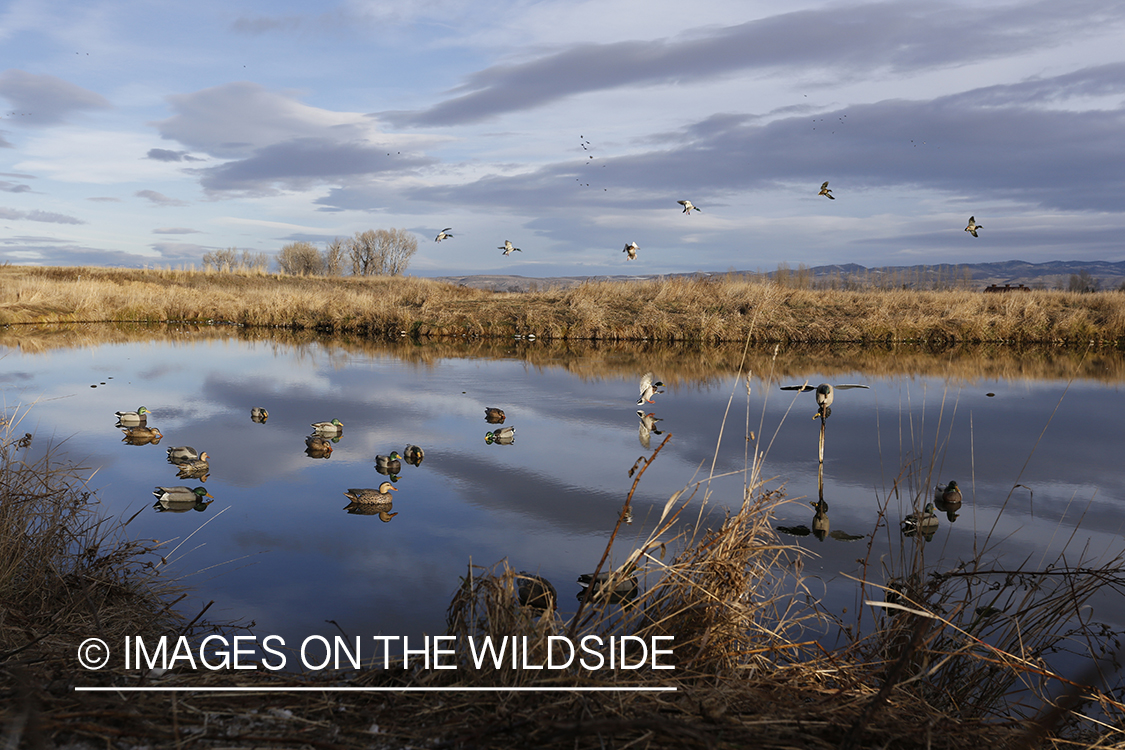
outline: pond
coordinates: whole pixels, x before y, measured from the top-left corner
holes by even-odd
[[[130,521],[128,535],[160,540],[170,574],[193,588],[182,608],[189,618],[214,599],[208,619],[239,622],[258,635],[277,634],[294,644],[309,635],[414,635],[442,633],[449,600],[470,563],[489,567],[506,558],[513,569],[537,572],[556,584],[564,614],[577,606],[578,576],[596,567],[633,482],[628,470],[669,438],[636,489],[632,525],[624,526],[610,559],[619,564],[653,524],[671,493],[710,474],[725,475],[699,488],[715,518],[741,503],[747,451],[765,451],[763,476],[793,499],[777,513],[782,539],[809,551],[802,570],[823,607],[848,621],[862,604],[852,576],[883,582],[894,560],[919,544],[901,533],[900,521],[933,497],[933,486],[956,479],[965,497],[955,519],[940,510],[925,550],[928,565],[947,568],[983,553],[990,561],[1044,567],[1069,543],[1068,554],[1106,560],[1121,552],[1125,507],[1125,434],[1118,416],[1125,368],[1120,354],[997,350],[920,351],[852,349],[748,351],[741,376],[742,348],[562,345],[526,340],[488,343],[368,342],[213,329],[163,328],[130,332],[93,327],[60,333],[7,330],[0,339],[0,381],[7,415],[19,418],[14,433],[33,432],[29,459],[51,448],[96,472],[90,482],[107,514]],[[347,512],[346,489],[379,487],[375,456],[403,450],[410,443],[425,449],[420,465],[403,464],[395,482],[392,516]],[[152,495],[155,486],[201,485],[178,477],[166,449],[186,445],[209,453],[208,505],[161,508]],[[869,388],[838,391],[825,427],[822,511],[817,518],[819,421],[814,394],[780,390],[780,386],[805,383],[864,384]],[[143,407],[163,438],[140,446],[125,441],[115,413]],[[328,458],[306,452],[311,423],[333,419],[345,425]],[[637,403],[639,379],[649,370],[665,385],[641,413],[654,415],[646,441]],[[1096,602],[1096,620],[1125,623],[1120,596]],[[485,441],[497,426],[516,427],[511,443]],[[504,410],[504,425],[486,422],[488,406]],[[268,409],[267,421],[252,421],[252,407]]]

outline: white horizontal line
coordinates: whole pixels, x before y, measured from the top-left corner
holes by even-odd
[[[679,689],[675,687],[446,687],[291,687],[268,686],[256,687],[165,687],[153,686],[149,687],[75,686],[75,692],[286,692],[674,692]]]

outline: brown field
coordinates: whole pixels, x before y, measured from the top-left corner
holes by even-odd
[[[1050,290],[1016,294],[987,294],[971,291],[851,291],[794,289],[744,277],[622,282],[593,282],[573,287],[517,293],[484,291],[413,277],[310,277],[194,271],[0,266],[0,324],[103,322],[211,322],[376,337],[396,336],[509,338],[519,335],[555,340],[716,342],[889,344],[907,342],[936,346],[966,343],[1120,345],[1125,341],[1125,294],[1118,292],[1083,294]]]

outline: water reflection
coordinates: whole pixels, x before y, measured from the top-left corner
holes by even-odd
[[[1075,535],[1094,549],[1118,550],[1125,517],[1125,472],[1118,461],[1125,438],[1121,425],[1103,418],[1106,401],[1119,397],[1125,369],[1118,354],[1077,355],[1060,350],[945,350],[938,357],[920,350],[837,348],[749,351],[752,392],[747,403],[728,408],[732,392],[745,394],[745,379],[736,377],[742,351],[681,346],[527,342],[377,342],[234,330],[149,329],[149,340],[136,331],[112,329],[105,335],[76,327],[51,336],[28,329],[3,334],[21,343],[0,360],[0,379],[8,405],[37,401],[19,430],[34,429],[36,456],[56,442],[97,473],[92,484],[108,511],[125,519],[170,472],[158,450],[125,448],[105,417],[123,404],[152,403],[167,445],[207,448],[209,497],[147,506],[128,528],[139,537],[193,541],[170,559],[170,570],[197,588],[197,599],[218,601],[219,614],[295,640],[323,631],[325,619],[336,619],[351,632],[408,635],[440,631],[449,597],[469,562],[490,564],[503,558],[559,584],[560,607],[574,609],[581,575],[600,557],[631,486],[629,470],[668,424],[676,434],[648,469],[629,508],[634,524],[620,534],[607,565],[619,567],[677,489],[713,471],[709,502],[716,515],[741,503],[748,452],[765,453],[765,475],[796,501],[781,507],[775,524],[825,541],[785,537],[798,545],[816,545],[804,573],[823,577],[828,610],[855,606],[854,577],[883,575],[857,561],[856,547],[827,540],[868,539],[871,561],[900,556],[900,521],[929,502],[958,523],[940,523],[923,551],[931,567],[973,557],[991,528],[996,559],[1042,557],[1080,523],[1080,505],[1099,522]],[[424,461],[403,469],[392,509],[341,500],[342,490],[382,484],[372,458],[394,446],[425,446]],[[818,425],[801,416],[808,396],[778,392],[781,383],[804,382],[870,383]],[[661,372],[660,416],[637,409],[637,384],[645,372]],[[957,510],[940,506],[934,490],[951,475],[968,501]],[[481,444],[481,413],[489,425],[518,424],[521,437]],[[309,435],[311,425],[332,415],[347,416],[348,431]],[[255,404],[268,405],[268,422],[246,421]],[[1035,488],[1034,514],[1029,493],[1011,495],[1015,483]],[[871,534],[883,513],[891,533]]]

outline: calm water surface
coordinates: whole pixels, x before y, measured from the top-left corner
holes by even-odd
[[[813,394],[779,391],[779,384],[866,382],[871,389],[839,392],[826,428],[824,491],[832,530],[861,538],[855,541],[789,535],[782,537],[812,552],[803,569],[829,610],[855,612],[857,589],[844,575],[862,575],[861,557],[871,562],[868,575],[882,582],[882,568],[916,542],[902,538],[898,522],[936,482],[959,481],[966,501],[955,523],[939,512],[940,527],[926,548],[927,563],[945,569],[979,552],[992,532],[988,558],[1043,567],[1069,542],[1075,560],[1084,546],[1089,558],[1119,554],[1125,518],[1125,435],[1119,419],[1122,383],[1108,379],[956,378],[939,375],[806,372],[769,382],[752,376],[749,389],[731,373],[680,378],[645,408],[661,419],[647,449],[641,443],[636,401],[641,364],[595,373],[511,359],[437,357],[427,362],[345,351],[328,343],[300,346],[227,340],[111,344],[26,353],[18,348],[0,349],[0,385],[8,415],[23,414],[17,433],[34,432],[30,458],[54,445],[96,473],[91,481],[107,514],[133,519],[128,534],[163,541],[172,574],[195,588],[187,615],[214,599],[207,617],[248,623],[258,635],[279,634],[292,644],[311,634],[353,635],[442,633],[445,609],[469,563],[489,566],[505,558],[518,570],[537,571],[554,581],[565,609],[574,609],[577,576],[595,567],[632,483],[627,471],[671,432],[672,438],[645,476],[634,502],[634,522],[619,541],[613,558],[622,561],[674,491],[709,471],[728,403],[734,393],[714,472],[736,472],[744,466],[746,416],[767,455],[765,473],[795,501],[782,506],[776,525],[794,529],[813,524],[819,426]],[[202,512],[159,512],[153,508],[153,486],[189,485],[166,460],[166,448],[182,444],[210,453],[211,472],[204,485],[216,499]],[[346,513],[346,488],[379,486],[373,458],[411,444],[425,448],[421,466],[402,465],[392,521]],[[156,445],[125,444],[113,412],[143,406],[165,437]],[[329,459],[312,459],[304,452],[312,421],[343,420],[344,432]],[[485,407],[502,407],[517,436],[512,445],[487,445]],[[719,510],[740,505],[742,477],[714,481],[709,506]],[[1095,617],[1119,625],[1125,621],[1123,602],[1106,597]],[[920,455],[934,472],[904,472],[902,466]],[[250,421],[253,406],[269,409],[266,424]],[[876,529],[881,506],[888,518]]]

